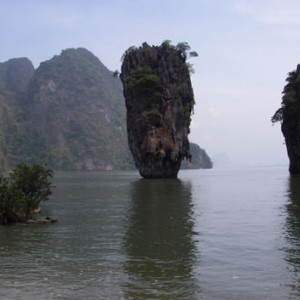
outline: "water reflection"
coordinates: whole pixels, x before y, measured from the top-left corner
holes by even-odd
[[[285,248],[286,256],[286,260],[288,263],[288,268],[291,275],[292,273],[292,282],[291,286],[294,292],[300,297],[300,176],[290,176],[288,183],[288,188],[287,193],[288,199],[288,203],[286,207],[287,215],[285,227],[286,233],[287,244]]]
[[[193,212],[191,200],[191,184],[176,180],[169,179],[165,180],[146,180],[142,179],[132,184],[132,198],[131,209],[128,222],[128,229],[124,238],[124,245],[127,258],[124,267],[125,272],[128,276],[128,280],[124,285],[124,292],[127,299],[190,299],[197,298],[197,284],[193,274],[193,264],[196,258],[196,253]]]

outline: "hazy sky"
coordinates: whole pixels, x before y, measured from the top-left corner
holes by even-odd
[[[37,68],[40,62],[51,58],[66,48],[84,47],[91,51],[111,70],[120,69],[120,59],[124,51],[132,45],[140,46],[144,41],[156,45],[167,39],[175,44],[182,41],[188,42],[192,49],[199,53],[199,57],[191,60],[196,72],[192,76],[196,105],[193,117],[190,140],[205,148],[211,157],[228,154],[235,161],[250,165],[287,163],[286,151],[279,124],[271,126],[270,119],[275,110],[280,106],[281,96],[287,73],[295,69],[300,60],[300,0],[294,0],[104,0],[0,0],[0,33],[1,39],[0,62],[16,57],[28,57]]]

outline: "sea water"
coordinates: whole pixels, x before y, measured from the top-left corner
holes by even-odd
[[[54,178],[55,190],[50,200],[42,204],[43,214],[59,219],[57,223],[45,225],[16,225],[0,227],[0,299],[22,300],[27,299],[79,299],[187,299],[236,300],[249,299],[300,299],[300,177],[291,177],[286,168],[251,168],[231,170],[198,170],[180,171],[178,179],[141,179],[136,171],[88,172],[57,172]]]

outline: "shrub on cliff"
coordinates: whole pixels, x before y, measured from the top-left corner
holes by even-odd
[[[300,78],[300,67],[298,64],[297,70],[289,73],[286,80],[287,84],[286,84],[282,93],[283,94],[282,99],[281,106],[275,113],[272,117],[271,120],[273,124],[277,122],[282,122],[280,123],[286,122],[292,127],[297,125],[296,122],[298,117],[300,105],[299,106],[300,100],[299,86]]]
[[[53,175],[53,171],[40,165],[34,165],[31,167],[24,164],[19,164],[8,176],[0,175],[0,223],[6,224],[23,221],[27,221],[30,217],[34,209],[38,208],[41,201],[48,200],[50,195],[51,195],[53,186],[51,182],[51,179]]]

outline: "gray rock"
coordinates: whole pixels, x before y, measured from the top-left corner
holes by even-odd
[[[162,178],[177,177],[178,172],[183,158],[190,158],[190,153],[188,137],[192,111],[194,104],[194,99],[188,66],[185,53],[168,43],[164,43],[160,46],[149,46],[146,42],[139,48],[131,47],[125,52],[120,75],[122,81],[127,111],[127,127],[129,147],[133,155],[136,166],[143,177],[148,178]]]

